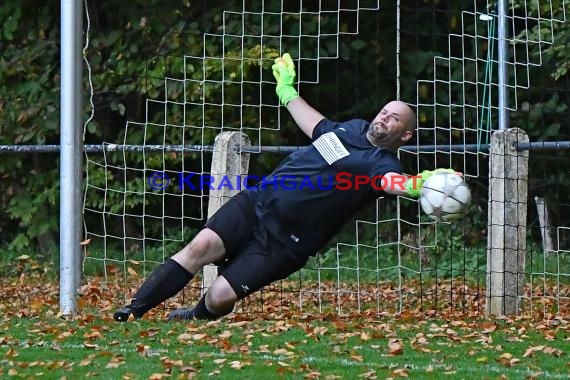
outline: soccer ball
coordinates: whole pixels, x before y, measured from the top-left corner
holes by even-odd
[[[471,200],[471,191],[467,184],[459,174],[451,173],[438,173],[432,175],[425,181],[421,190],[420,203],[423,210],[429,217],[437,221],[450,221],[458,218],[464,214]]]

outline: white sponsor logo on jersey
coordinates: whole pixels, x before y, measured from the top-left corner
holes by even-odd
[[[329,165],[350,154],[344,146],[338,137],[334,132],[329,132],[322,135],[313,142],[313,144],[317,150]]]

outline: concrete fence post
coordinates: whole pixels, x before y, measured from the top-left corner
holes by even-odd
[[[546,199],[542,197],[535,196],[534,200],[536,205],[543,246],[544,253],[551,253],[558,250],[556,249],[552,237],[552,229],[550,225],[550,221]]]
[[[488,215],[487,269],[486,278],[486,315],[515,315],[519,313],[519,302],[524,290],[525,282],[526,225],[527,217],[528,165],[528,151],[517,151],[515,147],[516,143],[528,143],[528,137],[523,130],[516,128],[496,131],[491,138],[490,151]]]
[[[244,178],[248,172],[250,154],[246,153],[240,153],[236,148],[250,145],[249,137],[244,133],[236,131],[222,132],[216,137],[213,149],[213,153],[211,167],[211,175],[213,179],[213,184],[220,184],[224,176],[228,176],[233,186],[222,186],[218,189],[211,189],[209,194],[208,211],[207,217],[209,218],[228,200],[240,191],[235,185],[238,177]],[[203,268],[202,295],[208,290],[217,277],[217,265],[207,265]]]

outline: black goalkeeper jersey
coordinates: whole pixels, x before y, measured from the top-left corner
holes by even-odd
[[[400,161],[393,152],[371,144],[366,137],[369,122],[362,120],[354,120],[342,123],[325,120],[320,122],[313,131],[312,144],[293,153],[283,160],[273,173],[266,177],[251,190],[257,201],[256,212],[262,224],[268,232],[294,251],[308,255],[313,255],[338,232],[345,222],[362,206],[378,197],[382,192],[363,180],[366,175],[370,179],[380,177],[389,172],[401,173]],[[356,176],[360,179],[357,187]]]

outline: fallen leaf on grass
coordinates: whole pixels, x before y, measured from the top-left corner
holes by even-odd
[[[94,339],[102,336],[100,331],[91,331],[93,332],[86,333],[84,334],[84,338],[89,339]],[[71,336],[71,334],[67,336]],[[64,335],[63,333],[62,335]]]
[[[363,356],[359,355],[351,355],[350,358],[354,360],[359,362],[363,362]]]
[[[490,321],[486,321],[482,323],[481,323],[480,327],[481,327],[483,333],[491,333],[496,330],[496,326],[497,327],[495,323]]]
[[[140,355],[144,357],[148,356],[148,351],[150,347],[151,346],[141,344],[137,344],[136,346],[136,350]]]
[[[360,377],[366,379],[374,380],[378,378],[377,377],[375,370],[370,370],[364,373],[359,375],[358,377]]]
[[[62,348],[56,343],[52,343],[52,346],[51,344],[50,349],[57,351],[62,351]]]
[[[16,350],[12,349],[14,348],[9,348],[5,355],[5,356],[9,357],[14,358],[20,355],[19,354]]]
[[[563,352],[559,349],[558,349],[551,347],[546,346],[543,351],[543,352],[547,354],[551,354],[557,357],[559,357],[563,355]]]
[[[546,340],[553,341],[556,339],[555,333],[551,331],[546,331],[544,335],[544,337]]]
[[[512,354],[508,353],[503,353],[500,357],[496,359],[497,362],[507,367],[510,367],[520,362],[520,359],[513,357]]]
[[[192,335],[192,340],[201,340],[207,337],[207,334],[203,334],[204,333],[200,334],[196,334]]]
[[[523,355],[523,357],[528,357],[533,356],[534,352],[541,351],[543,350],[545,346],[541,345],[542,346],[537,346],[529,347],[525,352]]]
[[[282,348],[281,349],[277,349],[273,351],[274,356],[275,355],[278,355],[293,356],[294,354],[295,353]]]
[[[187,333],[181,333],[177,338],[179,341],[186,342],[192,341],[192,336],[194,335]]]
[[[394,356],[403,354],[403,345],[401,340],[399,339],[390,339],[388,343],[389,351],[388,355],[389,354],[390,356]]]
[[[234,369],[242,369],[245,365],[246,364],[239,361],[233,361],[231,362],[230,363],[230,367]]]
[[[391,376],[396,377],[409,377],[407,370],[405,369],[397,368],[399,369],[396,369],[391,372]]]
[[[162,373],[154,373],[149,376],[149,380],[162,380],[160,379],[168,377],[172,376],[170,374]]]

